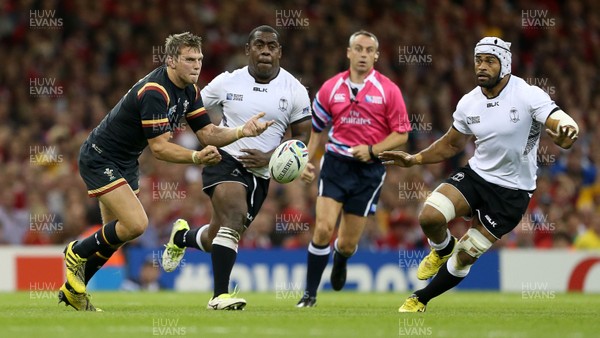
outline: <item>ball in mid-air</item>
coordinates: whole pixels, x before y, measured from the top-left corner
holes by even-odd
[[[305,144],[298,140],[288,140],[279,145],[272,154],[269,164],[269,172],[274,180],[280,183],[289,183],[296,179],[303,171],[308,161],[308,150]]]

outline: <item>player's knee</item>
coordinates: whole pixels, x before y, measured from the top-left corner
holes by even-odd
[[[148,225],[148,219],[145,213],[142,215],[138,215],[127,220],[120,220],[123,224],[127,230],[129,238],[122,240],[130,240],[138,237],[144,233]]]
[[[247,216],[245,212],[244,214],[232,215],[235,216],[229,219],[224,222],[223,221],[222,227],[226,227],[234,230],[240,234],[243,234],[246,228],[245,226],[247,218]]]
[[[443,194],[436,191],[433,191],[427,199],[423,208],[419,216],[420,225],[426,228],[433,228],[445,225],[450,221],[455,218],[456,214],[454,205],[450,199]]]
[[[222,226],[218,231],[215,237],[212,242],[212,245],[218,245],[226,247],[237,252],[238,250],[238,243],[240,239],[241,234],[237,231],[228,227]]]
[[[457,245],[457,252],[460,253],[459,259],[463,265],[473,264],[481,255],[491,248],[493,243],[489,240],[480,232],[476,229],[470,228],[467,232],[459,241]]]
[[[446,223],[444,216],[440,212],[433,208],[427,205],[426,204],[421,211],[418,219],[420,224],[422,228],[427,229],[435,229],[444,226]]]
[[[243,233],[245,229],[245,226],[247,218],[247,210],[233,207],[228,210],[230,211],[220,212],[217,218],[220,220],[220,228],[225,227],[233,229],[239,233]]]
[[[348,241],[341,238],[338,238],[335,242],[335,250],[342,254],[343,255],[348,257],[354,254],[357,249],[357,243],[352,243]]]
[[[315,244],[322,245],[329,243],[333,234],[334,229],[335,225],[328,222],[326,220],[317,218],[315,225],[314,234],[313,236]]]
[[[457,252],[456,257],[457,268],[464,268],[468,267],[473,264],[474,264],[477,259],[463,251],[459,251],[461,252]]]

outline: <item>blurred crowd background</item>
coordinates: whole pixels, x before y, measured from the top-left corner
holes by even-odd
[[[243,49],[252,28],[267,23],[280,31],[283,48],[282,66],[295,75],[307,87],[311,100],[323,81],[348,67],[346,48],[350,34],[362,28],[378,35],[381,55],[375,67],[401,87],[413,127],[406,150],[412,152],[425,148],[449,129],[457,100],[474,87],[473,47],[480,38],[494,34],[512,43],[512,72],[547,91],[559,106],[578,121],[581,131],[577,144],[569,151],[561,151],[543,134],[538,159],[540,167],[537,191],[521,224],[496,246],[549,248],[560,247],[600,249],[600,180],[596,172],[600,161],[600,133],[597,128],[600,111],[600,3],[594,0],[552,1],[444,1],[342,0],[320,1],[299,0],[269,1],[126,1],[106,0],[24,1],[0,0],[0,46],[3,62],[0,72],[0,231],[0,244],[64,244],[100,223],[96,199],[89,199],[77,168],[78,151],[83,140],[136,81],[161,64],[164,40],[169,34],[189,31],[203,37],[204,61],[199,86],[203,86],[224,70],[232,70],[247,64]],[[376,215],[369,219],[359,250],[395,250],[427,247],[416,217],[428,193],[471,156],[473,145],[466,152],[445,163],[407,169],[389,168]],[[211,215],[210,199],[201,191],[201,167],[162,163],[145,151],[140,160],[142,174],[140,199],[148,213],[150,224],[146,234],[132,244],[156,248],[167,242],[173,220],[185,217],[194,227],[208,223]],[[281,186],[272,181],[269,196],[256,220],[244,236],[241,246],[256,248],[305,248],[310,240],[314,219],[316,184],[308,186],[300,181]],[[199,145],[188,129],[176,132],[175,141],[192,148]],[[450,228],[459,237],[469,227],[469,220],[452,221]]]

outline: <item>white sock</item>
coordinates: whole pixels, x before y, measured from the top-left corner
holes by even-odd
[[[428,239],[428,241],[431,247],[436,250],[441,250],[445,248],[449,243],[452,236],[448,228],[447,230],[446,237],[443,241],[442,243],[437,244]]]
[[[209,225],[210,224],[204,224],[197,233],[196,237],[196,241],[198,245],[202,251],[206,252],[206,251],[203,246],[201,240],[201,236],[204,231],[208,229]]]
[[[458,266],[457,255],[456,251],[450,258],[447,262],[447,268],[449,273],[456,277],[466,277],[470,271],[471,265],[461,268],[463,269],[458,269],[457,266]]]

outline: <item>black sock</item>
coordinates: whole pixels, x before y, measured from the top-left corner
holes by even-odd
[[[85,267],[85,284],[87,285],[90,279],[94,276],[96,272],[100,270],[102,267],[118,249],[118,247],[114,248],[112,247],[107,249],[103,249],[101,252],[97,252],[88,258]]]
[[[342,265],[340,266],[346,265],[346,264],[348,260],[351,256],[345,256],[341,253],[335,249],[334,248],[334,252],[333,259],[334,265]]]
[[[191,247],[196,249],[201,250],[196,240],[197,233],[202,228],[195,228],[197,229],[185,230],[181,230],[175,233],[174,240],[174,244],[181,248],[186,247]]]
[[[316,297],[318,287],[320,283],[322,276],[324,270],[329,260],[330,249],[329,244],[323,246],[319,246],[311,242],[309,246],[308,252],[307,265],[307,272],[306,287],[305,294],[308,294],[309,297]],[[316,254],[312,252],[313,248],[317,250],[323,250],[320,255]]]
[[[229,293],[229,287],[230,275],[236,260],[237,252],[230,248],[217,244],[213,243],[211,255],[213,274],[214,293],[213,297],[216,297],[224,293]]]
[[[112,246],[119,246],[124,243],[124,242],[119,239],[116,233],[116,227],[117,219],[105,225],[92,235],[76,243],[73,247],[73,252],[86,259],[96,252],[111,249]]]
[[[448,255],[453,251],[455,244],[455,239],[453,236],[449,236],[451,237],[449,242],[447,246],[444,248],[440,250],[436,250],[436,251],[440,257],[442,257]]]
[[[443,264],[437,274],[428,285],[424,288],[413,293],[418,297],[418,298],[421,303],[426,304],[432,299],[447,291],[451,289],[460,283],[465,277],[457,277],[449,273],[446,262],[446,264]]]

